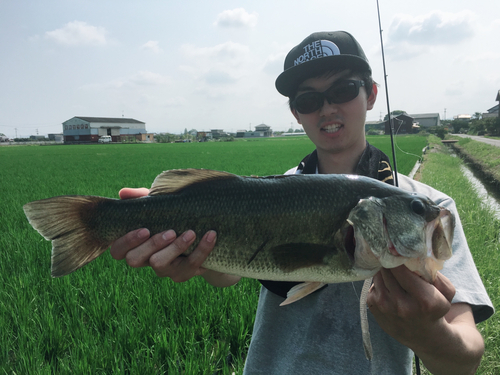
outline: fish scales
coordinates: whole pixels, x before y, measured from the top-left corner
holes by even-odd
[[[217,248],[209,257],[204,266],[218,270],[230,269],[240,274],[256,276],[267,273],[270,278],[277,274],[287,279],[299,277],[296,272],[289,272],[290,266],[282,265],[279,260],[286,258],[293,263],[293,250],[284,248],[279,254],[278,246],[288,244],[315,244],[333,247],[333,236],[347,217],[350,210],[360,199],[361,193],[338,186],[351,182],[348,178],[325,179],[313,177],[316,181],[313,185],[307,176],[297,176],[290,178],[236,178],[228,180],[215,180],[190,186],[178,193],[125,201],[103,201],[99,211],[101,216],[96,220],[98,232],[104,240],[110,241],[135,229],[143,227],[148,228],[154,234],[170,228],[180,233],[192,228],[198,234],[214,229],[218,234]],[[349,191],[350,194],[339,194],[334,191]],[[253,260],[249,262],[256,251],[258,252]],[[317,267],[316,273],[324,267]],[[317,261],[322,263],[322,257]]]

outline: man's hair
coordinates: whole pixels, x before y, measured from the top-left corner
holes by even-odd
[[[368,97],[371,95],[374,83],[378,85],[373,79],[370,71],[366,70],[347,70],[349,72],[345,75],[351,78],[357,78],[364,81],[365,87],[364,85]],[[346,70],[347,69],[334,69],[326,71],[319,74],[316,74],[310,77],[305,78],[304,80],[312,78],[319,78],[323,77],[327,78],[331,76]],[[295,98],[298,90],[298,85],[294,91],[292,96],[289,97],[289,106],[292,111],[294,109],[292,103]]]

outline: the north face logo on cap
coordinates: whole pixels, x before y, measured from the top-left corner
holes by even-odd
[[[337,45],[331,41],[325,40],[320,40],[310,43],[303,47],[304,53],[298,57],[294,61],[294,66],[301,64],[308,61],[324,57],[335,55],[340,55],[340,51]]]

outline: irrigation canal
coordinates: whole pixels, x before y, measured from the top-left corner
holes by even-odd
[[[462,158],[464,163],[461,167],[462,172],[472,185],[474,189],[485,205],[489,207],[494,213],[496,218],[500,220],[500,192],[491,184],[483,180],[483,176],[475,173],[475,167],[466,160]],[[493,145],[500,147],[500,140],[493,140],[482,137],[474,137],[468,136],[471,138],[482,138],[490,141],[494,141]],[[458,155],[454,152],[452,148],[448,148],[452,156],[458,157]],[[492,144],[489,142],[483,142],[486,143]]]
[[[483,200],[483,204],[491,208],[497,219],[500,220],[500,202],[497,197],[495,197],[492,191],[488,189],[486,185],[485,185],[478,179],[467,165],[463,164],[461,167],[462,172],[467,178],[480,198]]]

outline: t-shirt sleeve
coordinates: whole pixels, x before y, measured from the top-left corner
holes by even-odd
[[[412,180],[405,176],[399,175],[400,181],[400,187],[406,190],[418,192],[426,195],[438,205],[450,210],[454,215],[456,220],[452,245],[453,253],[452,257],[444,263],[444,267],[440,272],[448,278],[452,282],[456,289],[456,293],[451,303],[466,303],[471,306],[474,317],[476,323],[486,320],[494,313],[494,307],[481,280],[479,273],[476,267],[465,236],[460,218],[454,200],[445,194],[422,183]]]

